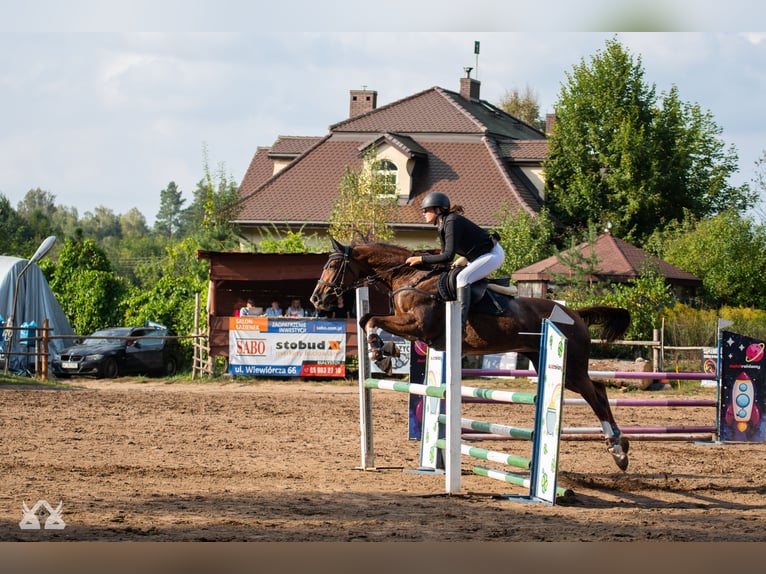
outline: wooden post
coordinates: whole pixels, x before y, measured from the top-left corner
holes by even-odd
[[[47,317],[43,321],[41,343],[42,348],[40,360],[40,376],[41,380],[46,381],[48,378],[48,368],[49,346],[49,321]]]

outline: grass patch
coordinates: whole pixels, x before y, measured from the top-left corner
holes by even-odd
[[[0,389],[5,388],[16,388],[20,387],[32,389],[36,388],[45,389],[69,389],[73,386],[58,380],[53,380],[43,381],[29,377],[10,374],[4,374],[0,373]]]

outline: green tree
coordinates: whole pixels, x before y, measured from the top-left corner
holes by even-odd
[[[546,200],[554,215],[570,228],[600,227],[612,222],[614,234],[640,245],[654,231],[682,218],[685,210],[699,217],[707,217],[732,207],[743,209],[753,204],[754,196],[747,185],[736,188],[727,184],[728,177],[736,171],[737,158],[733,148],[726,150],[719,136],[721,131],[710,114],[702,113],[699,106],[681,103],[674,87],[658,105],[654,85],[646,85],[640,57],[635,58],[614,38],[587,63],[583,60],[568,74],[555,107],[556,128],[549,140],[549,153],[544,163],[546,182]]]
[[[647,266],[641,270],[639,276],[631,282],[623,284],[614,284],[600,297],[591,303],[596,304],[601,304],[629,309],[631,316],[631,322],[625,338],[629,340],[652,340],[653,330],[661,325],[661,319],[666,310],[673,307],[675,298],[670,287],[663,276],[654,268]]]
[[[118,305],[125,293],[125,286],[115,275],[104,251],[98,247],[93,239],[67,239],[50,278],[50,286],[75,332],[79,334],[87,334],[98,329],[122,324],[123,317]]]
[[[18,213],[23,217],[27,217],[36,212],[40,212],[50,218],[56,210],[55,201],[55,196],[51,192],[45,191],[38,187],[30,190],[25,194],[24,199],[19,202],[17,206]]]
[[[182,229],[184,224],[185,216],[183,205],[185,201],[180,190],[174,181],[171,181],[165,189],[161,190],[160,195],[160,207],[155,219],[154,230],[160,234],[167,238],[174,238]]]
[[[511,90],[507,90],[499,102],[498,107],[507,113],[519,119],[533,127],[541,131],[545,131],[545,119],[541,117],[540,111],[540,107],[536,93],[528,84],[522,92],[517,88]]]
[[[112,209],[104,206],[97,206],[93,212],[85,212],[80,222],[80,226],[85,237],[93,238],[100,241],[107,237],[121,238],[121,228],[119,216],[116,215]]]
[[[514,213],[509,204],[505,203],[496,216],[499,222],[495,229],[500,236],[500,243],[505,252],[505,259],[503,264],[494,275],[498,276],[509,277],[517,270],[549,256],[553,254],[553,242],[554,226],[548,211],[544,209],[541,213],[534,215],[521,211]]]
[[[196,237],[203,249],[218,250],[233,249],[238,247],[237,230],[234,223],[239,207],[239,194],[238,187],[231,176],[225,172],[225,164],[221,163],[214,174],[211,170],[208,161],[207,148],[203,145],[204,163],[204,177],[199,181],[195,190],[193,203],[185,213],[191,225],[190,233]]]
[[[568,270],[564,273],[553,273],[553,283],[557,286],[556,293],[556,298],[566,300],[568,305],[573,306],[583,305],[588,301],[599,298],[604,291],[608,289],[608,285],[596,278],[600,268],[601,260],[592,248],[598,237],[594,227],[590,227],[587,233],[586,246],[580,250],[576,247],[583,242],[573,236],[569,238],[569,247],[563,251],[556,251],[557,260]]]
[[[766,219],[766,206],[763,202],[766,197],[766,150],[764,150],[760,158],[755,163],[755,167],[753,180],[752,180],[755,187],[754,192],[758,194],[761,199],[761,203],[756,207],[755,212],[763,223]]]
[[[285,234],[281,236],[275,232],[268,237],[261,240],[258,244],[258,251],[261,253],[300,253],[321,252],[319,248],[310,244],[302,228],[297,231],[290,230]],[[328,249],[322,249],[321,251],[325,251]]]
[[[132,208],[126,213],[119,216],[119,221],[121,233],[120,234],[123,239],[134,239],[143,237],[149,234],[149,230],[145,217],[136,207]]]
[[[24,257],[26,252],[24,235],[26,230],[26,223],[24,219],[11,205],[9,200],[2,194],[0,194],[0,254],[20,257]],[[36,247],[29,254],[30,257]]]
[[[377,168],[378,164],[377,151],[373,148],[365,152],[360,170],[355,170],[348,166],[340,185],[338,197],[334,203],[329,218],[331,236],[340,241],[349,242],[354,240],[362,242],[387,241],[393,237],[393,230],[387,222],[393,219],[396,202],[396,194],[391,192],[390,180]]]
[[[732,210],[700,221],[690,218],[663,233],[660,240],[655,239],[652,245],[661,244],[660,256],[670,263],[693,274],[702,279],[706,304],[716,307],[723,305],[766,308],[766,283],[763,279],[766,275],[766,229],[762,224],[758,225],[750,219]]]

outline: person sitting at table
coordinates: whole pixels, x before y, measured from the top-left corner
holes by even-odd
[[[283,313],[279,303],[277,300],[273,300],[269,308],[268,307],[265,313],[267,317],[282,317]]]
[[[305,310],[303,308],[301,302],[299,298],[294,298],[290,306],[286,311],[285,314],[286,317],[298,318],[302,318],[306,316]]]
[[[263,314],[263,309],[260,307],[256,307],[253,299],[248,299],[245,307],[240,310],[240,316],[259,316]]]

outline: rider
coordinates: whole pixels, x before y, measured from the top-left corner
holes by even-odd
[[[502,265],[505,255],[495,233],[491,234],[464,216],[462,206],[452,206],[447,195],[437,191],[427,194],[421,204],[421,209],[427,222],[438,226],[441,248],[441,253],[433,255],[411,256],[405,262],[412,266],[422,263],[439,264],[451,262],[456,254],[466,257],[470,263],[458,274],[456,282],[461,312],[463,337],[465,335],[466,323],[470,299],[470,285],[487,276]]]

